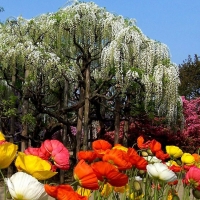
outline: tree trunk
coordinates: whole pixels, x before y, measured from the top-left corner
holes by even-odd
[[[76,153],[80,151],[81,142],[82,130],[83,114],[83,106],[79,108],[78,113],[77,126],[76,141]],[[84,88],[82,87],[80,87],[80,102],[84,97]]]
[[[28,146],[28,129],[27,122],[23,122],[22,125],[22,132],[21,136],[22,134],[21,145],[21,151],[24,152],[24,151]],[[29,104],[28,100],[26,96],[27,96],[27,90],[25,87],[24,93],[22,105],[22,117],[27,114],[28,114],[28,108]],[[29,70],[26,69],[25,74],[25,82],[26,80],[27,79],[29,74]]]
[[[84,115],[84,129],[83,146],[83,150],[87,150],[88,148],[88,142],[89,126],[89,116],[90,104],[89,100],[90,94],[90,68],[89,65],[86,69],[85,76],[85,98]]]
[[[119,142],[119,135],[120,121],[120,97],[117,96],[115,100],[115,131],[114,140],[114,144],[120,143]]]
[[[64,96],[63,100],[64,98],[63,102],[63,106],[67,106],[68,104],[68,95],[69,83],[66,79],[65,82],[64,92],[63,96]],[[63,126],[62,135],[62,141],[65,147],[67,147],[67,126],[65,125]],[[65,172],[64,170],[60,170],[60,184],[63,184],[65,181]],[[67,120],[67,114],[65,114],[64,119]]]

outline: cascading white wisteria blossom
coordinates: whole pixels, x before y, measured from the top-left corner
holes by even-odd
[[[114,85],[118,85],[122,93],[125,94],[127,90],[133,90],[136,101],[142,99],[144,103],[145,110],[148,114],[148,107],[153,104],[156,112],[160,115],[165,115],[170,123],[176,119],[177,105],[179,97],[177,89],[179,82],[177,66],[171,63],[169,50],[166,45],[148,38],[142,32],[136,25],[134,20],[124,18],[108,12],[94,3],[77,3],[77,2],[60,10],[57,12],[39,16],[29,20],[19,18],[16,25],[10,23],[0,28],[0,57],[3,67],[7,67],[14,60],[27,65],[35,76],[39,73],[33,69],[37,68],[39,72],[44,72],[46,78],[48,78],[51,87],[57,88],[56,82],[64,77],[71,81],[71,83],[78,85],[78,81],[84,81],[84,71],[89,65],[90,77],[97,83],[106,80],[112,80],[112,90]]]
[[[18,172],[14,174],[9,178],[7,178],[6,177],[5,182],[8,188],[10,194],[13,199],[28,200],[47,200],[48,198],[48,196],[46,192],[45,193],[44,185],[41,183],[35,178],[23,172]]]

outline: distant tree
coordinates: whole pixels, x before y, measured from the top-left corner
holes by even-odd
[[[183,64],[179,65],[179,67],[180,79],[181,83],[179,87],[179,92],[181,96],[185,96],[186,99],[193,99],[197,97],[200,97],[200,57],[196,54],[194,55],[194,59],[193,61],[190,55],[189,55],[187,60],[184,61]]]

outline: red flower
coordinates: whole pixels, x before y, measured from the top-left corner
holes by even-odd
[[[93,170],[84,160],[80,160],[74,169],[74,176],[75,180],[77,180],[81,186],[87,189],[96,190],[99,188],[98,181],[97,177]]]
[[[104,161],[106,161],[112,164],[117,166],[119,170],[123,170],[130,169],[132,166],[131,162],[129,161],[129,157],[127,153],[121,150],[117,149],[113,149],[111,150],[104,155],[102,159]]]
[[[194,167],[190,167],[189,171],[187,172],[184,179],[183,180],[184,183],[193,187],[194,188],[199,188],[200,186],[200,168]]]
[[[105,153],[112,148],[112,145],[108,142],[105,140],[97,140],[93,142],[92,145],[93,150],[95,151],[100,158],[102,158]]]
[[[27,147],[29,148],[25,149],[24,153],[27,155],[34,155],[39,157],[45,160],[48,160],[50,157],[50,153],[46,151],[41,151],[41,149],[39,148]]]
[[[24,153],[29,155],[33,155],[38,156],[43,159],[45,160],[49,160],[53,161],[54,165],[55,165],[54,168],[57,167],[61,169],[65,170],[69,169],[70,165],[69,164],[69,157],[70,155],[68,150],[67,149],[60,141],[56,140],[45,140],[42,144],[40,148],[32,148],[30,147],[26,149]]]
[[[156,152],[161,150],[161,143],[157,141],[154,139],[150,142],[149,146],[152,152],[152,153],[156,153]]]
[[[143,136],[139,136],[137,139],[137,146],[141,149],[148,149],[151,142],[149,139],[148,141],[144,143],[144,139]]]
[[[92,151],[80,151],[77,153],[77,157],[79,161],[80,160],[82,159],[89,162],[90,163],[96,159],[97,157],[97,156],[96,152]]]
[[[162,150],[160,150],[155,152],[155,156],[159,159],[161,159],[163,161],[171,157],[170,156],[169,154],[165,154]]]
[[[137,152],[134,148],[128,148],[127,155],[130,156],[139,156]]]
[[[53,186],[46,184],[45,183],[44,187],[47,194],[53,197],[58,200],[87,200],[88,198],[84,196],[82,196],[75,192],[71,186],[69,185],[63,185]]]
[[[178,184],[178,180],[174,180],[176,181],[168,182],[168,185],[172,185],[170,186],[177,185]]]
[[[107,182],[111,185],[117,187],[125,186],[128,182],[128,178],[127,175],[124,174],[119,172],[117,168],[113,165],[107,162],[101,161],[93,163],[92,162],[91,166],[96,175],[98,179],[99,180],[106,183]]]
[[[183,169],[182,168],[181,166],[177,166],[173,165],[169,167],[168,168],[174,172],[179,172]]]
[[[130,156],[130,158],[129,158],[132,165],[138,169],[141,170],[146,170],[146,166],[148,165],[148,161],[144,159],[145,158],[138,156],[140,155],[135,155],[137,156]]]

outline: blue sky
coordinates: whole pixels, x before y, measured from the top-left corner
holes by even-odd
[[[136,19],[137,25],[142,31],[148,37],[166,44],[170,50],[172,63],[173,62],[177,64],[182,64],[184,60],[188,58],[188,54],[194,57],[194,53],[200,56],[200,0],[92,0],[101,7],[105,7],[108,11],[118,15],[122,15],[123,17]],[[21,16],[28,19],[35,17],[44,13],[55,12],[66,5],[67,0],[0,0],[0,6],[4,8],[4,12],[0,13],[0,19],[3,23],[8,18]],[[84,2],[89,2],[89,0],[84,0]]]

